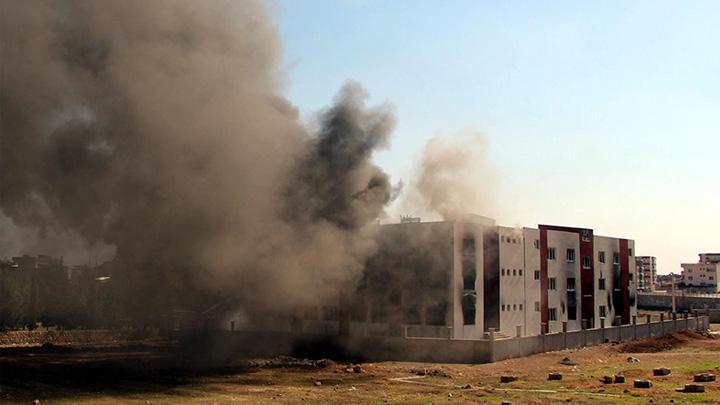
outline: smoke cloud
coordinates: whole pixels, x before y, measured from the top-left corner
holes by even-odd
[[[233,296],[254,304],[271,303],[277,310],[322,299],[323,290],[357,277],[367,256],[375,250],[368,225],[380,217],[392,194],[388,176],[370,162],[374,151],[387,145],[395,120],[389,107],[366,108],[366,94],[359,84],[349,82],[340,91],[333,104],[320,114],[318,133],[311,133],[299,123],[297,110],[280,95],[283,78],[280,72],[281,50],[278,32],[262,3],[251,1],[62,1],[0,1],[2,74],[0,78],[0,209],[0,225],[22,228],[24,232],[2,232],[6,239],[33,229],[40,240],[52,235],[75,235],[90,247],[115,247],[123,272],[122,280],[135,312],[186,305]]]
[[[483,133],[463,131],[451,140],[441,136],[435,136],[428,140],[422,150],[413,181],[398,205],[398,210],[403,214],[419,215],[423,217],[440,217],[445,220],[456,220],[467,214],[473,213],[491,217],[497,212],[493,202],[494,180],[495,176],[487,159],[487,138]]]

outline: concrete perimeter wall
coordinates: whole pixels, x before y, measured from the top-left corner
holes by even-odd
[[[684,296],[678,293],[675,297],[677,311],[685,311],[700,310],[706,308],[720,310],[720,296],[707,296],[697,295],[699,296],[688,295]],[[637,305],[639,309],[662,310],[672,310],[672,295],[668,294],[652,293],[637,293],[638,300]]]
[[[457,363],[484,363],[543,352],[560,350],[600,344],[613,341],[624,341],[662,335],[687,330],[707,330],[709,326],[709,316],[700,316],[655,322],[584,330],[515,338],[471,340],[456,340],[432,338],[411,338],[380,336],[345,337],[305,334],[301,335],[279,332],[212,331],[189,343],[210,349],[218,355],[240,355],[262,357],[282,355],[316,358],[324,357],[337,358],[352,358],[368,361],[381,361],[385,360]]]
[[[697,330],[704,331],[708,329],[710,321],[708,316],[699,316],[698,318],[692,317],[679,317],[675,320],[666,320],[662,322],[640,323],[633,325],[626,325],[618,327],[609,327],[567,332],[508,339],[496,340],[491,343],[494,347],[492,361],[524,356],[535,353],[568,349],[594,345],[610,342],[619,342],[664,335],[687,330]]]
[[[88,330],[24,330],[0,332],[0,347],[10,347],[39,346],[46,343],[51,343],[55,345],[96,345],[125,343],[139,340],[154,339],[158,339],[157,332],[137,330],[112,330],[90,329]]]

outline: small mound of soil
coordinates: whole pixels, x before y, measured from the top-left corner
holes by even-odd
[[[617,346],[618,352],[625,353],[654,353],[671,350],[685,344],[693,339],[708,339],[707,335],[691,331],[684,331],[682,332],[674,333],[660,337],[654,337],[623,343]]]

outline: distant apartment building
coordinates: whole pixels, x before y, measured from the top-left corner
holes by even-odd
[[[683,282],[687,287],[698,288],[712,292],[720,292],[720,287],[718,284],[718,272],[720,268],[720,253],[700,253],[698,263],[685,263],[681,264],[682,269],[682,278]]]
[[[564,326],[570,330],[614,324],[629,324],[636,313],[636,265],[633,240],[595,235],[592,229],[542,225],[537,228],[516,228],[499,226],[490,218],[474,217],[463,221],[409,222],[379,226],[377,238],[378,252],[368,261],[360,281],[329,301],[272,320],[265,317],[251,317],[247,327],[292,332],[349,335],[376,335],[472,339],[483,338],[492,329],[503,335],[536,335],[544,332],[560,332]]]
[[[638,277],[637,284],[638,290],[647,292],[655,290],[657,273],[656,257],[652,256],[636,256],[636,269]]]

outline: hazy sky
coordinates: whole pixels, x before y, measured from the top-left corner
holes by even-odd
[[[390,148],[375,159],[397,180],[409,180],[424,142],[433,135],[453,136],[466,127],[486,133],[489,141],[487,156],[496,182],[492,191],[496,217],[501,224],[531,226],[543,223],[594,228],[598,234],[635,239],[637,255],[657,255],[659,272],[680,271],[679,262],[697,261],[697,252],[720,251],[720,3],[715,1],[582,2],[500,1],[310,1],[280,0],[276,6],[286,53],[287,95],[306,117],[326,105],[343,82],[350,78],[365,84],[373,103],[392,102],[399,120]]]

